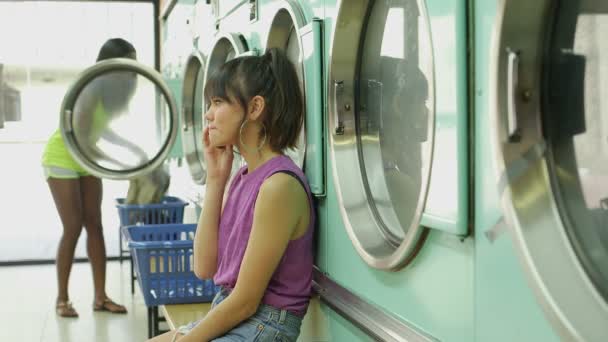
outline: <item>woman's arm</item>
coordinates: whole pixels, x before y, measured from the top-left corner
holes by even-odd
[[[218,232],[222,203],[222,199],[225,186],[216,182],[207,184],[201,213],[199,219],[194,241],[193,254],[193,266],[195,275],[201,279],[209,279],[213,277],[216,271],[217,267],[218,239]]]
[[[194,272],[196,276],[202,279],[207,279],[212,278],[215,273],[217,268],[218,238],[218,231],[220,218],[222,207],[222,197],[232,169],[233,153],[231,145],[222,148],[212,147],[209,138],[209,129],[207,126],[203,131],[203,142],[205,158],[207,166],[206,188],[202,211],[197,228],[194,245]]]
[[[285,250],[301,219],[308,216],[308,198],[299,181],[289,175],[282,173],[277,173],[266,180],[261,187],[255,204],[253,226],[241,266],[235,288],[228,297],[206,315],[204,319],[187,335],[179,340],[183,342],[192,341],[208,341],[225,333],[255,313],[261,301],[270,280],[284,254]]]
[[[102,138],[110,142],[115,145],[123,146],[130,152],[134,155],[138,157],[142,163],[149,161],[148,155],[146,153],[142,148],[108,128],[102,132],[101,137]]]

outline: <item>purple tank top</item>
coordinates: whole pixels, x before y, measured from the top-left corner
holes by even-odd
[[[309,227],[303,236],[295,240],[290,241],[282,258],[266,289],[262,302],[275,308],[284,309],[301,316],[305,314],[311,294],[313,263],[313,234],[315,218],[311,193],[305,176],[300,168],[287,156],[279,155],[266,162],[247,175],[247,166],[241,168],[235,176],[231,183],[223,212],[220,219],[218,243],[218,267],[214,279],[215,284],[224,286],[232,289],[235,285],[248,241],[252,227],[255,203],[261,186],[264,181],[275,173],[284,172],[296,177],[304,187],[307,193],[311,210]]]

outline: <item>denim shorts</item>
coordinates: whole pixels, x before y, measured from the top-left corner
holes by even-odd
[[[302,318],[287,311],[276,308],[265,304],[261,304],[256,313],[220,337],[213,339],[214,342],[296,342],[300,332]],[[230,291],[222,288],[214,298],[212,304],[212,308],[228,297]],[[198,320],[178,328],[177,332],[183,334],[189,333],[201,320]]]

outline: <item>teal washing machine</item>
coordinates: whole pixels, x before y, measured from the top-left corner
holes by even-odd
[[[161,58],[161,73],[167,85],[175,98],[179,110],[181,106],[184,74],[183,73],[185,63],[188,56],[192,49],[193,41],[192,25],[193,23],[193,0],[180,0],[174,5],[171,11],[166,13],[162,16],[161,27],[161,36],[163,48]],[[178,130],[178,135],[169,157],[172,158],[182,158],[184,155],[184,150],[182,146],[182,134]]]
[[[329,341],[381,340],[470,341],[474,340],[474,240],[469,237],[467,124],[467,1],[413,0],[385,1],[326,1],[324,20],[324,72],[326,121],[328,126],[327,196],[319,201],[319,239],[317,288],[328,308]]]
[[[245,55],[260,55],[269,47],[277,47],[285,50],[296,67],[300,82],[300,86],[303,92],[311,94],[310,98],[317,100],[310,109],[316,113],[316,124],[321,121],[319,95],[312,96],[313,92],[319,90],[321,86],[320,76],[320,60],[305,55],[314,55],[320,48],[320,42],[315,46],[313,29],[307,26],[308,19],[304,11],[304,7],[294,1],[281,0],[283,1],[225,1],[212,3],[211,9],[215,14],[215,24],[216,32],[211,44],[211,52],[208,58],[206,74],[208,75],[226,61],[234,56]],[[306,126],[309,120],[305,120],[296,148],[284,152],[292,158],[299,166],[303,168],[307,145]],[[320,150],[320,139],[321,135],[319,131],[318,138],[311,138],[317,143],[316,150]],[[307,87],[308,83],[313,84],[312,80],[317,82],[316,87]],[[306,71],[316,65],[315,73]],[[317,172],[321,173],[322,164]],[[311,34],[303,34],[304,30]],[[316,23],[319,28],[321,23]]]
[[[183,145],[185,159],[191,180],[193,184],[190,188],[190,193],[196,206],[198,216],[201,210],[200,205],[205,191],[206,167],[202,145],[203,137],[202,133],[206,123],[204,119],[206,105],[203,93],[205,83],[208,75],[228,60],[237,56],[255,52],[251,50],[247,41],[243,34],[237,31],[233,32],[220,30],[220,26],[224,27],[229,21],[228,16],[232,13],[224,13],[225,18],[221,17],[219,3],[209,4],[203,1],[197,1],[192,10],[192,30],[193,42],[191,51],[186,61],[183,73],[183,92],[181,109]],[[234,172],[240,168],[242,161],[237,154],[233,167]]]
[[[509,0],[480,2],[475,6],[476,74],[476,197],[475,215],[477,224],[476,237],[476,339],[498,341],[604,341],[608,340],[608,158],[607,123],[603,90],[607,89],[608,69],[603,35],[608,27],[608,5],[597,1],[533,1]]]
[[[180,117],[181,121],[180,130],[182,138],[183,158],[187,167],[176,168],[173,173],[179,173],[178,178],[185,184],[184,191],[189,199],[194,203],[195,217],[200,215],[200,206],[204,193],[204,183],[206,176],[206,166],[204,158],[202,145],[203,137],[204,107],[203,90],[207,57],[200,43],[206,41],[200,37],[211,37],[214,32],[211,12],[206,9],[203,1],[198,1],[191,7],[190,18],[190,30],[192,38],[192,43],[184,64],[182,72]],[[190,179],[190,182],[183,181],[183,179]]]
[[[311,14],[306,15],[302,6],[296,2],[290,1],[243,2],[232,1],[207,3],[199,2],[195,5],[196,46],[195,51],[187,60],[184,81],[184,104],[182,108],[185,154],[193,180],[198,184],[204,184],[205,168],[200,143],[202,139],[201,133],[205,123],[203,119],[205,105],[202,96],[206,77],[226,61],[237,56],[262,54],[267,47],[278,47],[284,49],[296,66],[302,90],[306,93],[308,112],[315,116],[314,120],[306,120],[297,146],[294,150],[285,151],[299,166],[303,166],[305,160],[310,169],[314,167],[316,176],[312,176],[313,181],[317,178],[316,193],[324,192],[323,179],[323,163],[321,90],[320,29],[320,20],[309,24]],[[235,170],[243,164],[239,157],[235,159]],[[307,130],[306,125],[310,121],[315,130]],[[318,132],[313,136],[307,136],[307,131]],[[311,152],[306,154],[307,146],[311,146]]]
[[[162,45],[161,72],[175,99],[179,114],[177,139],[169,156],[170,162],[171,183],[168,192],[185,200],[191,204],[185,208],[184,222],[191,223],[197,222],[198,213],[196,204],[200,202],[204,189],[200,186],[205,166],[192,159],[198,157],[196,150],[196,143],[200,144],[201,139],[197,139],[195,125],[200,124],[200,119],[191,115],[197,108],[192,108],[196,101],[189,100],[192,95],[191,83],[197,81],[192,75],[198,61],[202,62],[202,56],[198,53],[197,44],[200,31],[199,27],[206,21],[197,11],[197,2],[193,0],[181,0],[176,2],[170,8],[166,8],[161,15]],[[183,167],[184,162],[188,167]]]

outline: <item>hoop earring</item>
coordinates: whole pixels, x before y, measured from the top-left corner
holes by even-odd
[[[256,151],[259,153],[265,144],[267,139],[267,132],[264,124],[260,123],[262,127],[264,134],[262,141],[260,145],[256,147]],[[239,141],[242,146],[248,149],[248,148],[242,139],[242,132],[244,128],[249,121],[248,119],[245,119],[241,125],[239,131]]]

